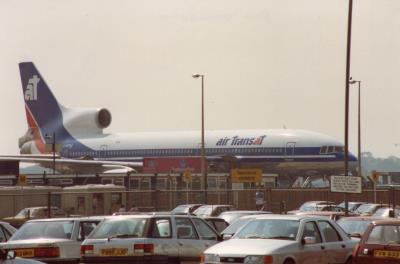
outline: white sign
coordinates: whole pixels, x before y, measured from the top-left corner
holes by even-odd
[[[362,192],[361,183],[362,182],[361,177],[347,176],[331,176],[330,186],[331,188],[331,192],[352,193],[360,193]]]

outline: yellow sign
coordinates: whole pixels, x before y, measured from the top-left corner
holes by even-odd
[[[193,181],[192,180],[192,174],[190,170],[185,170],[185,172],[183,174],[184,181],[189,182]]]
[[[262,170],[260,169],[232,169],[231,172],[231,181],[234,183],[243,183],[245,182],[250,183],[261,182],[262,178]]]
[[[371,172],[370,179],[375,182],[377,182],[379,178],[380,174],[380,173],[375,170],[372,170]]]
[[[20,185],[26,185],[27,181],[26,180],[26,175],[20,174],[18,177],[19,186]]]

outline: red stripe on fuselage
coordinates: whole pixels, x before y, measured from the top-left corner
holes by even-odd
[[[28,125],[31,130],[32,131],[36,147],[39,151],[41,153],[45,153],[45,143],[44,143],[40,134],[40,131],[38,127],[37,123],[32,114],[27,106],[25,106],[26,114]]]

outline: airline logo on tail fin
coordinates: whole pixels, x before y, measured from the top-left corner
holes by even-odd
[[[33,77],[29,79],[24,95],[25,101],[36,101],[37,99],[37,86],[40,80],[37,75],[33,75]]]

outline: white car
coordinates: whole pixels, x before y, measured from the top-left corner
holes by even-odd
[[[80,263],[180,263],[186,261],[199,263],[200,257],[205,249],[217,243],[221,240],[219,234],[201,218],[193,215],[179,215],[162,213],[164,214],[150,214],[115,216],[104,221],[96,228],[82,244],[81,249],[82,258]]]
[[[352,251],[358,241],[350,239],[336,223],[324,217],[310,216],[286,215],[267,215],[257,217],[249,222],[238,231],[232,238],[211,247],[204,252],[201,263],[251,263],[256,264],[260,263],[279,264],[303,264],[344,263],[351,263],[351,259]]]
[[[101,217],[87,217],[83,218],[58,218],[35,220],[28,221],[16,232],[13,235],[7,243],[3,244],[4,249],[13,250],[17,257],[35,259],[47,263],[77,263],[80,258],[80,245],[85,238],[96,226],[103,218]]]

